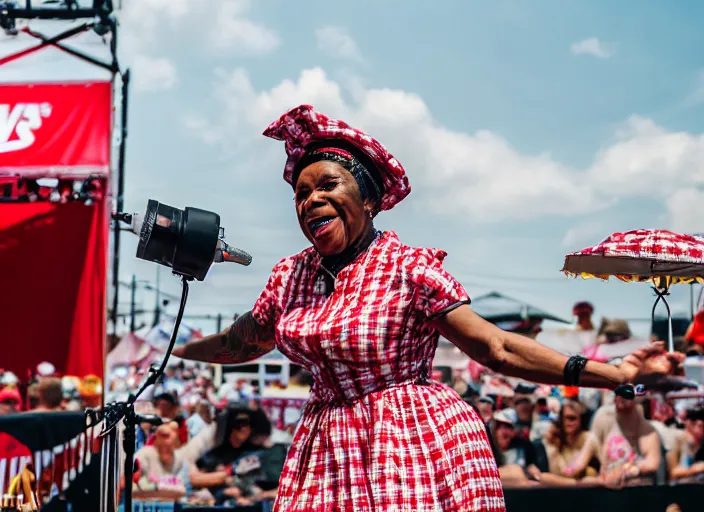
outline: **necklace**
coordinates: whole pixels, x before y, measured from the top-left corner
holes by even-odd
[[[377,230],[373,230],[369,236],[365,237],[358,242],[354,244],[338,255],[322,258],[320,267],[324,272],[323,278],[325,291],[325,295],[328,296],[334,291],[334,286],[338,272],[354,261],[364,252],[369,253],[369,249],[374,242],[380,237],[381,232]]]

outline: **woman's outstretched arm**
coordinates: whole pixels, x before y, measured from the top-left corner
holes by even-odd
[[[529,338],[517,334],[504,331],[475,314],[468,305],[463,305],[433,320],[433,324],[440,333],[473,359],[493,370],[502,374],[541,383],[557,385],[564,383],[564,368],[568,358],[561,354]],[[652,373],[671,374],[683,360],[684,355],[666,353],[662,343],[654,343],[629,355],[619,366],[593,361],[589,361],[581,373],[580,386],[587,387],[615,389],[620,384],[631,383],[637,376]]]
[[[173,354],[180,358],[212,363],[227,364],[240,364],[254,360],[273,350],[275,346],[273,327],[265,327],[257,322],[251,312],[247,312],[236,319],[232,325],[223,331],[186,344],[173,350]]]

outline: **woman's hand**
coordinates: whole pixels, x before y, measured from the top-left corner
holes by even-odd
[[[538,467],[532,464],[527,467],[527,471],[530,476],[536,481],[540,482],[542,474]]]
[[[682,364],[685,358],[685,354],[677,352],[672,353],[665,351],[665,344],[662,342],[656,342],[635,351],[626,357],[618,367],[626,383],[633,383],[637,381],[639,377],[643,377],[649,375],[679,375],[683,374]]]
[[[600,479],[603,486],[613,490],[617,490],[623,488],[625,483],[625,475],[623,469],[617,469],[606,472],[602,475]]]

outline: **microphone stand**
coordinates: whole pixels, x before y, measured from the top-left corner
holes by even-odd
[[[107,425],[99,437],[104,437],[114,429],[122,419],[125,426],[125,432],[123,442],[123,448],[125,452],[124,473],[125,491],[124,512],[133,512],[132,489],[133,483],[134,459],[136,444],[136,428],[139,423],[151,421],[149,417],[142,416],[135,413],[134,404],[140,395],[150,386],[156,383],[163,374],[170,356],[175,345],[179,328],[184,312],[189,290],[188,282],[194,278],[183,274],[177,274],[182,278],[182,294],[179,308],[171,335],[169,344],[161,364],[157,370],[150,366],[148,377],[136,394],[130,394],[126,402],[118,402],[106,405],[103,409],[103,416]]]

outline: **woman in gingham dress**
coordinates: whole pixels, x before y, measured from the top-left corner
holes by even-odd
[[[619,366],[565,357],[529,339],[502,331],[473,313],[466,290],[442,267],[445,251],[405,246],[393,232],[376,232],[372,221],[379,211],[388,210],[409,194],[410,188],[403,167],[377,141],[362,132],[302,105],[286,113],[267,128],[264,135],[284,141],[288,157],[283,178],[294,188],[296,210],[301,229],[313,245],[296,255],[282,259],[274,268],[267,285],[250,312],[239,317],[229,329],[179,348],[174,354],[184,358],[219,363],[245,363],[276,348],[312,373],[315,383],[296,432],[280,482],[275,508],[277,512],[379,511],[416,512],[505,510],[501,482],[482,421],[454,390],[430,379],[433,356],[441,333],[472,358],[504,374],[554,384],[570,383],[611,389],[645,372],[672,370],[681,360],[665,354],[662,345],[653,345],[630,356]]]

